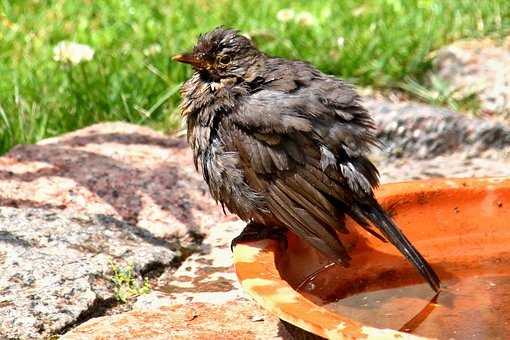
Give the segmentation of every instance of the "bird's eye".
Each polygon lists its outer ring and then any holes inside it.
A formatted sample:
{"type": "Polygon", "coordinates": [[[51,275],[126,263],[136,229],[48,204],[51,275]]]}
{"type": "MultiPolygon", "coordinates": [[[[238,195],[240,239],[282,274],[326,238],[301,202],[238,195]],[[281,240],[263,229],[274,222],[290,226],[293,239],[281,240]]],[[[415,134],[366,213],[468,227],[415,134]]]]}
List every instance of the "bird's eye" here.
{"type": "Polygon", "coordinates": [[[227,65],[230,61],[231,60],[229,56],[223,56],[219,57],[219,63],[223,65],[227,65]]]}

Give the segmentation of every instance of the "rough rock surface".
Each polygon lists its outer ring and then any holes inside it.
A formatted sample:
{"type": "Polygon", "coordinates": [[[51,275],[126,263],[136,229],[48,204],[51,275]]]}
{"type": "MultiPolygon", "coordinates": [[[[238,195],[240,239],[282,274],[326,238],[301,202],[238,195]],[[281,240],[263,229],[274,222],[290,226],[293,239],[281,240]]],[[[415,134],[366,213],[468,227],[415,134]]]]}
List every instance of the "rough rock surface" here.
{"type": "Polygon", "coordinates": [[[176,255],[171,244],[153,236],[149,232],[107,216],[100,215],[72,214],[32,208],[24,209],[0,207],[0,338],[39,338],[59,331],[79,319],[83,312],[89,310],[93,305],[113,299],[112,282],[107,278],[112,275],[111,263],[121,266],[131,263],[135,266],[134,271],[139,273],[154,265],[169,266],[175,259],[176,255]]]}
{"type": "Polygon", "coordinates": [[[157,309],[141,311],[133,311],[118,315],[93,319],[71,332],[63,336],[62,340],[79,339],[151,339],[193,339],[198,340],[221,339],[231,340],[244,339],[258,339],[263,340],[287,338],[291,339],[283,328],[273,319],[274,327],[268,327],[263,318],[253,318],[253,311],[246,307],[244,301],[234,301],[227,306],[214,304],[194,303],[183,305],[173,305],[163,306],[157,309]]]}
{"type": "Polygon", "coordinates": [[[470,118],[450,110],[413,102],[399,102],[393,103],[386,100],[374,99],[366,99],[366,106],[374,116],[378,129],[378,136],[384,145],[384,156],[393,159],[398,158],[429,159],[442,155],[457,152],[466,152],[476,157],[482,152],[492,149],[498,150],[503,148],[510,147],[510,126],[504,123],[486,119],[470,118]]]}
{"type": "Polygon", "coordinates": [[[0,159],[0,206],[54,208],[66,211],[87,212],[93,214],[108,214],[150,231],[156,236],[188,238],[226,217],[209,197],[206,185],[194,169],[188,148],[184,139],[171,138],[147,128],[124,123],[107,123],[96,125],[55,138],[45,140],[35,145],[19,145],[0,159]]]}
{"type": "Polygon", "coordinates": [[[414,102],[393,102],[379,98],[366,98],[366,106],[373,115],[377,125],[377,134],[383,144],[381,151],[374,153],[373,158],[380,170],[382,183],[388,182],[438,177],[455,177],[510,176],[510,127],[507,123],[488,119],[471,118],[445,108],[440,108],[414,102]]]}
{"type": "Polygon", "coordinates": [[[6,223],[0,222],[0,308],[0,337],[26,338],[58,332],[84,320],[115,303],[109,277],[109,255],[119,262],[132,262],[138,275],[153,267],[164,268],[180,261],[180,252],[173,253],[169,248],[180,250],[185,255],[202,238],[201,233],[209,227],[234,218],[225,216],[209,196],[201,178],[193,168],[190,153],[183,139],[170,138],[147,128],[123,123],[109,123],[97,125],[34,145],[20,145],[0,159],[0,211],[13,211],[6,223]]]}
{"type": "Polygon", "coordinates": [[[476,93],[480,101],[482,111],[490,114],[501,113],[510,118],[510,36],[499,42],[491,39],[458,41],[437,51],[435,62],[437,74],[449,82],[452,87],[459,90],[458,95],[463,97],[476,93]]]}
{"type": "Polygon", "coordinates": [[[235,277],[232,265],[232,255],[230,249],[230,240],[242,230],[245,224],[238,221],[220,225],[205,239],[199,251],[187,258],[175,272],[169,270],[162,274],[153,292],[139,297],[133,307],[133,311],[110,317],[104,317],[91,320],[64,335],[62,340],[134,338],[138,339],[209,339],[213,338],[230,339],[260,339],[289,338],[288,334],[276,318],[264,312],[252,301],[245,297],[235,277]]]}
{"type": "MultiPolygon", "coordinates": [[[[241,220],[222,224],[215,227],[203,241],[198,251],[188,257],[176,271],[167,271],[160,276],[156,289],[174,303],[217,303],[222,304],[239,299],[243,299],[243,295],[240,291],[232,264],[232,254],[230,247],[231,240],[241,232],[245,225],[241,220]]],[[[134,306],[135,309],[145,309],[153,307],[152,302],[159,300],[150,295],[145,295],[138,298],[134,306]]]]}

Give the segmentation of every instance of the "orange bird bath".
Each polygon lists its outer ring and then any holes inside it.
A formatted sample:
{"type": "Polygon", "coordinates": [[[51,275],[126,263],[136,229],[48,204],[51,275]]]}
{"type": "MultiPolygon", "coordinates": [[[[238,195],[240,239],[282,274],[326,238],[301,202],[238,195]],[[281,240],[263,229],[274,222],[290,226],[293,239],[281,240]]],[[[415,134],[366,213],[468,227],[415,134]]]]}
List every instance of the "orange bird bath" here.
{"type": "Polygon", "coordinates": [[[378,199],[411,241],[430,263],[442,280],[442,288],[438,296],[433,292],[414,269],[391,244],[382,242],[367,233],[348,218],[347,225],[351,233],[339,236],[349,248],[352,259],[350,266],[328,265],[328,260],[291,233],[288,234],[288,247],[282,250],[275,241],[265,240],[240,244],[234,249],[234,262],[238,278],[244,290],[264,308],[310,337],[317,336],[334,339],[510,339],[510,178],[484,178],[480,179],[440,179],[383,185],[377,192],[378,199]]]}

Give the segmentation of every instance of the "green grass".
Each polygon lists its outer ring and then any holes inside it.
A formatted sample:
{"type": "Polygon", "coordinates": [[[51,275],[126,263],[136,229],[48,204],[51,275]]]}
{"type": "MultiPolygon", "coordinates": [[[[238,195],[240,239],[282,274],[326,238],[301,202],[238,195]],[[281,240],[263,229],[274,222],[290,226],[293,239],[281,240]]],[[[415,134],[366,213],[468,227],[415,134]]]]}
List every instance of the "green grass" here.
{"type": "Polygon", "coordinates": [[[178,87],[191,73],[190,69],[170,61],[168,56],[191,48],[198,34],[222,24],[237,28],[250,34],[262,50],[275,55],[308,60],[326,72],[344,77],[358,84],[384,88],[399,87],[409,78],[423,83],[423,76],[431,66],[429,58],[430,52],[449,42],[460,38],[490,35],[499,36],[508,32],[510,25],[510,0],[480,1],[408,0],[248,1],[197,1],[73,0],[0,0],[0,154],[18,143],[29,143],[101,121],[121,120],[154,126],[165,131],[172,131],[179,127],[180,121],[176,108],[179,100],[178,87]],[[64,39],[90,45],[96,52],[93,60],[70,68],[53,60],[53,47],[64,39]],[[312,13],[316,18],[316,25],[305,27],[294,22],[283,23],[276,20],[276,11],[288,7],[312,13]],[[151,44],[159,44],[162,52],[152,55],[143,54],[151,44]],[[344,37],[344,46],[340,48],[337,43],[337,37],[344,37]]]}

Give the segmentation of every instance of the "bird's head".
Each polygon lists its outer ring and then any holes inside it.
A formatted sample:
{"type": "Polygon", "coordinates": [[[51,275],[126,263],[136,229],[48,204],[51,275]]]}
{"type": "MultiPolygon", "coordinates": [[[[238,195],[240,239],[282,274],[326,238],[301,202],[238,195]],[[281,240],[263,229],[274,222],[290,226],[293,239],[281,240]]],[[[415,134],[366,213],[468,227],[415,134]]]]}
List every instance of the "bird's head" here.
{"type": "Polygon", "coordinates": [[[264,55],[257,50],[250,40],[235,30],[220,27],[213,30],[200,36],[197,43],[191,53],[181,54],[174,56],[173,59],[180,62],[189,64],[204,77],[209,79],[216,80],[235,77],[240,78],[245,78],[250,68],[264,55]]]}

